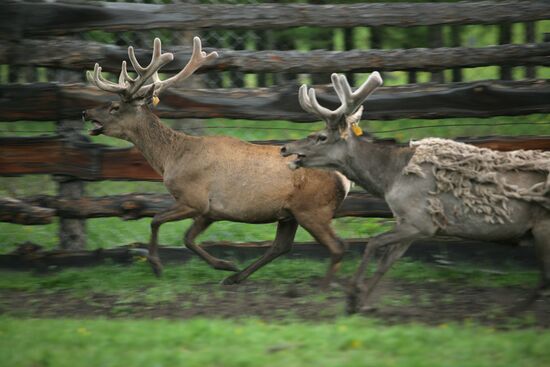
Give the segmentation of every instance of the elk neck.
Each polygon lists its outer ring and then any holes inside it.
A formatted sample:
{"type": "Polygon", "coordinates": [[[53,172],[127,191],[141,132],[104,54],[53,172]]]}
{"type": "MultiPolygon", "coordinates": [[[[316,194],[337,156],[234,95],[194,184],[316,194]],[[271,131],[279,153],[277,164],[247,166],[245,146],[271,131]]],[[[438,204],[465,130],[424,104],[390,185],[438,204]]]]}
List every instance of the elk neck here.
{"type": "Polygon", "coordinates": [[[343,173],[372,194],[381,197],[388,191],[410,160],[414,152],[413,148],[405,147],[399,147],[393,144],[378,143],[374,142],[367,138],[354,138],[350,143],[350,147],[343,173]]]}
{"type": "Polygon", "coordinates": [[[142,154],[155,171],[163,175],[167,163],[176,156],[183,147],[187,136],[183,133],[174,130],[162,123],[159,118],[150,111],[140,115],[136,124],[132,124],[133,128],[126,132],[129,141],[133,143],[142,154]]]}

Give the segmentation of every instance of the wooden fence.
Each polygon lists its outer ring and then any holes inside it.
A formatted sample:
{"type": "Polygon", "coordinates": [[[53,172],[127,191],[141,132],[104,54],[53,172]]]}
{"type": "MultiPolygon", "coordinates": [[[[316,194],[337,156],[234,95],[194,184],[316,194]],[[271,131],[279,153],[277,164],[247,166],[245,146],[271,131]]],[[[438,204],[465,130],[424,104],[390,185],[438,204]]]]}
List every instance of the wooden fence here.
{"type": "MultiPolygon", "coordinates": [[[[106,71],[118,71],[121,60],[126,58],[126,46],[109,45],[67,37],[92,30],[121,31],[152,29],[195,30],[218,28],[229,29],[282,29],[299,26],[352,28],[358,26],[372,27],[373,31],[385,26],[405,27],[432,26],[436,35],[441,35],[445,26],[450,26],[454,35],[458,26],[474,24],[500,24],[500,45],[477,48],[462,47],[458,39],[453,39],[454,47],[442,47],[441,37],[436,37],[435,47],[383,50],[313,51],[309,52],[266,50],[262,51],[220,50],[221,57],[200,72],[233,70],[256,73],[308,73],[384,71],[404,70],[409,72],[428,71],[433,73],[435,81],[442,81],[441,70],[454,69],[453,81],[460,80],[460,67],[501,66],[501,81],[416,84],[382,88],[369,99],[364,118],[386,120],[409,118],[480,117],[550,113],[550,81],[533,79],[512,81],[510,69],[517,66],[526,67],[526,77],[534,75],[534,66],[550,66],[550,43],[535,43],[534,21],[550,19],[550,3],[544,1],[464,2],[456,3],[319,5],[297,4],[228,5],[166,5],[111,3],[71,3],[52,1],[6,1],[0,4],[0,63],[14,68],[40,67],[82,72],[98,61],[106,71]],[[525,30],[525,44],[511,44],[512,23],[523,23],[525,30]]],[[[111,99],[102,92],[82,84],[54,83],[0,84],[0,121],[58,121],[58,136],[0,138],[0,175],[47,174],[56,176],[61,183],[59,195],[0,200],[0,220],[22,224],[48,224],[55,215],[61,218],[61,247],[83,247],[83,221],[88,218],[115,216],[130,219],[152,216],[173,202],[169,195],[141,194],[98,197],[83,197],[83,180],[160,180],[136,149],[116,149],[90,143],[87,138],[76,133],[82,126],[78,120],[81,111],[111,99]]],[[[204,118],[219,117],[264,120],[280,119],[298,122],[311,122],[314,118],[299,108],[296,83],[268,88],[238,89],[192,89],[167,92],[158,108],[158,116],[166,118],[204,118]]],[[[389,217],[391,213],[384,202],[365,193],[353,193],[344,203],[336,216],[389,217]]],[[[525,149],[550,149],[550,136],[535,137],[493,137],[463,140],[479,145],[502,150],[525,149]]],[[[174,47],[169,50],[176,54],[175,62],[167,66],[167,71],[178,71],[191,54],[188,47],[174,47]]],[[[336,106],[336,96],[325,86],[320,88],[319,99],[323,105],[336,106]]],[[[148,60],[151,50],[137,50],[138,60],[148,60]]],[[[372,36],[373,48],[378,40],[372,36]]]]}

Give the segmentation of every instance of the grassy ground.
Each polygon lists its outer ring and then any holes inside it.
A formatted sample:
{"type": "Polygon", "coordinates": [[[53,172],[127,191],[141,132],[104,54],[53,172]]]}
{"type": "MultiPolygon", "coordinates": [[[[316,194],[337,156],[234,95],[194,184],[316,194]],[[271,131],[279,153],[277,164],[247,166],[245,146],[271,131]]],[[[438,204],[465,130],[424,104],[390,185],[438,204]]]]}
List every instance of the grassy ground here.
{"type": "MultiPolygon", "coordinates": [[[[505,272],[487,274],[470,265],[447,269],[411,261],[402,261],[388,274],[392,287],[401,286],[401,292],[387,294],[378,301],[381,308],[407,312],[422,303],[425,314],[420,322],[388,323],[386,313],[367,317],[343,317],[343,298],[338,298],[339,290],[321,292],[310,282],[324,274],[326,264],[318,261],[281,259],[261,270],[246,285],[225,289],[216,283],[224,273],[213,270],[197,260],[181,265],[168,265],[163,279],[153,278],[146,262],[127,266],[106,266],[82,269],[69,269],[42,275],[25,272],[0,271],[0,291],[4,297],[0,304],[0,358],[5,366],[284,366],[422,366],[541,366],[550,364],[550,333],[527,326],[535,324],[534,319],[495,321],[482,325],[471,319],[441,318],[444,308],[459,309],[468,289],[487,287],[502,292],[515,292],[518,286],[532,287],[539,275],[534,271],[508,268],[505,272]],[[420,300],[411,299],[416,284],[430,284],[436,291],[420,293],[420,300]],[[178,313],[174,307],[203,310],[209,317],[187,317],[185,312],[178,313]],[[50,308],[55,318],[35,318],[33,309],[50,308]],[[10,310],[9,304],[17,297],[27,298],[25,306],[10,310]],[[101,311],[86,316],[85,307],[101,311]],[[67,304],[77,301],[76,314],[67,304]],[[109,309],[100,309],[110,298],[109,309]],[[448,291],[443,295],[437,286],[448,291]],[[155,314],[162,319],[149,319],[155,314]],[[222,312],[227,308],[231,316],[222,312]],[[250,310],[259,311],[251,316],[250,310]]],[[[341,276],[349,277],[357,259],[347,259],[341,271],[341,276]]],[[[477,305],[471,304],[464,315],[475,315],[477,305]]],[[[484,311],[495,314],[496,304],[484,311]]]]}
{"type": "MultiPolygon", "coordinates": [[[[6,289],[22,291],[34,291],[39,290],[71,292],[75,295],[83,295],[87,293],[108,293],[114,295],[140,291],[142,296],[145,288],[153,294],[174,292],[191,285],[220,281],[228,273],[212,269],[201,260],[196,259],[184,264],[167,264],[162,278],[153,277],[149,265],[141,261],[129,266],[107,265],[90,268],[65,269],[60,271],[55,271],[45,276],[27,272],[0,270],[0,289],[6,289]]],[[[534,270],[522,269],[506,266],[505,271],[493,272],[483,271],[479,265],[463,264],[451,267],[442,267],[404,259],[398,262],[388,273],[387,277],[414,282],[454,282],[470,286],[487,287],[519,286],[534,287],[538,279],[538,272],[534,270]]],[[[299,259],[277,259],[254,274],[251,279],[258,281],[276,280],[281,283],[290,283],[323,277],[328,264],[317,260],[299,259]]],[[[342,278],[351,276],[357,265],[358,258],[347,258],[338,273],[342,278]]]]}
{"type": "Polygon", "coordinates": [[[529,330],[496,332],[492,329],[477,326],[447,325],[436,328],[414,325],[383,327],[372,321],[359,318],[348,318],[325,323],[294,322],[290,323],[266,323],[260,320],[226,320],[198,319],[185,321],[147,320],[22,320],[0,317],[0,335],[5,341],[0,344],[0,357],[6,366],[241,366],[420,366],[428,364],[434,366],[542,366],[550,364],[550,334],[529,330]]]}

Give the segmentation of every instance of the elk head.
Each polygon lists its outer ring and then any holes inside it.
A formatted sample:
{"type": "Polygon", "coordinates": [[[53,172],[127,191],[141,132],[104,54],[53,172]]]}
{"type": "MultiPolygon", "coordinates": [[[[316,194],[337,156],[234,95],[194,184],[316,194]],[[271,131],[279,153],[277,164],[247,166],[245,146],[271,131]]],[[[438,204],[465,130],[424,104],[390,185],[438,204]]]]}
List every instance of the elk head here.
{"type": "Polygon", "coordinates": [[[285,156],[296,155],[296,159],[289,164],[290,169],[296,169],[300,167],[310,167],[338,169],[344,166],[351,146],[358,137],[355,132],[363,110],[362,104],[371,93],[384,82],[378,72],[374,72],[369,78],[353,93],[345,75],[333,73],[331,77],[333,86],[341,103],[340,107],[334,110],[330,110],[320,105],[317,100],[315,90],[304,85],[299,88],[299,102],[304,110],[315,115],[324,121],[326,125],[325,129],[312,134],[305,138],[285,145],[281,149],[281,154],[285,156]]]}
{"type": "Polygon", "coordinates": [[[90,135],[96,135],[103,134],[124,139],[128,138],[127,133],[132,129],[138,129],[140,123],[146,123],[148,116],[152,115],[150,107],[158,97],[161,92],[177,82],[184,80],[191,75],[206,62],[218,56],[216,52],[206,53],[202,51],[201,42],[197,36],[193,38],[193,50],[191,58],[185,67],[177,74],[165,80],[161,80],[158,73],[161,68],[174,59],[173,53],[161,53],[161,40],[155,37],[152,58],[148,66],[144,67],[139,64],[136,57],[132,45],[128,49],[129,60],[137,74],[136,78],[132,78],[127,72],[126,61],[122,61],[121,71],[117,83],[113,83],[102,76],[101,67],[96,63],[93,71],[86,71],[88,81],[100,89],[120,95],[120,101],[114,101],[96,108],[83,111],[83,119],[92,121],[94,127],[89,131],[90,135]],[[150,83],[146,84],[150,78],[150,83]]]}

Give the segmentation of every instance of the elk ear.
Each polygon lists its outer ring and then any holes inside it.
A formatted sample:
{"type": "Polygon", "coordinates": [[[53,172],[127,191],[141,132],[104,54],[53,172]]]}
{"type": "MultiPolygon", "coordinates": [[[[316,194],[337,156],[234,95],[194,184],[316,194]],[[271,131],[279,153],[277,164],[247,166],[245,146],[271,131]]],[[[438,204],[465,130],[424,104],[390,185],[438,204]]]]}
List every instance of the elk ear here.
{"type": "Polygon", "coordinates": [[[142,106],[146,105],[151,107],[152,106],[156,106],[155,99],[156,99],[158,104],[158,97],[155,96],[155,85],[153,84],[143,93],[139,93],[139,95],[133,96],[128,102],[132,103],[135,106],[142,106]]]}
{"type": "Polygon", "coordinates": [[[363,111],[363,106],[360,106],[355,112],[349,115],[345,115],[345,125],[341,129],[341,134],[347,136],[350,134],[357,136],[363,135],[363,131],[359,125],[362,115],[363,111]]]}
{"type": "Polygon", "coordinates": [[[150,88],[147,91],[144,96],[144,104],[145,104],[151,107],[152,106],[156,106],[158,103],[158,97],[156,97],[155,92],[155,84],[152,84],[150,88]],[[155,104],[155,100],[157,101],[155,104]]]}

